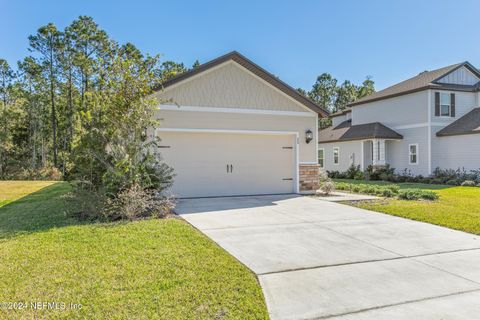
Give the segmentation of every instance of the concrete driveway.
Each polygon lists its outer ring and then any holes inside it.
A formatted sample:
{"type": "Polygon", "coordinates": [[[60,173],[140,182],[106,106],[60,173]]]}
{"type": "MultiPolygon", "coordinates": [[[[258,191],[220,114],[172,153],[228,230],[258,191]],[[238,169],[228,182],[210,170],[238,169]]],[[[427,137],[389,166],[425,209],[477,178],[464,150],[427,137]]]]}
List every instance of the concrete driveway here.
{"type": "Polygon", "coordinates": [[[269,196],[191,199],[180,200],[175,211],[247,266],[258,275],[272,319],[420,319],[424,320],[455,319],[480,319],[480,238],[474,235],[435,226],[307,197],[292,196],[269,196]]]}

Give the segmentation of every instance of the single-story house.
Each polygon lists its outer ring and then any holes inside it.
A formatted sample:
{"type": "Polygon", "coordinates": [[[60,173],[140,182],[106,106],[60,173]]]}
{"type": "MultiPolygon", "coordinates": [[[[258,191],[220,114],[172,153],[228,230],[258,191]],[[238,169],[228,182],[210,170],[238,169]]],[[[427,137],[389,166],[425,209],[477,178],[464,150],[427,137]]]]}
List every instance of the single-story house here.
{"type": "Polygon", "coordinates": [[[161,153],[165,162],[174,168],[176,176],[171,193],[179,197],[200,197],[279,194],[311,192],[318,188],[318,118],[327,116],[328,112],[273,75],[238,53],[232,52],[182,74],[163,83],[163,87],[156,94],[160,102],[156,116],[160,121],[160,126],[154,131],[161,139],[161,153]]]}

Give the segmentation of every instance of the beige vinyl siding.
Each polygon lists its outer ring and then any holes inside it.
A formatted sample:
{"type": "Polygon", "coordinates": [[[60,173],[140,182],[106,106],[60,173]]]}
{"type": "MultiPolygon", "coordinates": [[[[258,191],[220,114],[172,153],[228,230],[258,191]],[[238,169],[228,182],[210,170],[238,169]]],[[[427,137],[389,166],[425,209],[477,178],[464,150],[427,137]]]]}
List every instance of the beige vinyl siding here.
{"type": "Polygon", "coordinates": [[[319,144],[319,148],[324,148],[325,165],[323,169],[327,171],[345,171],[349,168],[352,163],[355,165],[361,165],[361,159],[362,155],[361,150],[361,141],[350,141],[346,142],[323,143],[319,144]],[[339,164],[335,165],[333,161],[333,150],[335,147],[339,147],[339,164]]]}
{"type": "Polygon", "coordinates": [[[176,104],[184,106],[217,107],[222,108],[242,108],[260,110],[293,111],[305,112],[310,110],[293,99],[244,68],[233,61],[225,62],[225,63],[165,89],[166,90],[157,94],[160,99],[167,100],[171,100],[170,104],[176,104]]]}
{"type": "Polygon", "coordinates": [[[393,129],[397,126],[410,125],[418,123],[426,123],[428,118],[428,90],[414,93],[388,99],[368,103],[352,107],[352,125],[364,124],[366,123],[379,122],[393,129]]]}
{"type": "Polygon", "coordinates": [[[477,77],[469,70],[465,67],[461,67],[453,72],[438,80],[438,82],[443,83],[450,84],[469,85],[473,85],[477,83],[480,79],[477,77]]]}
{"type": "Polygon", "coordinates": [[[315,133],[317,122],[317,117],[280,116],[276,115],[252,114],[238,114],[218,112],[198,112],[165,110],[159,110],[156,114],[157,119],[160,119],[160,127],[165,128],[213,129],[234,130],[275,131],[290,131],[299,133],[299,162],[317,163],[316,134],[313,139],[308,145],[305,141],[305,131],[309,129],[315,133]]]}
{"type": "Polygon", "coordinates": [[[407,168],[413,175],[420,175],[429,176],[428,138],[428,127],[424,127],[400,130],[395,130],[399,133],[404,136],[403,140],[395,141],[386,141],[386,161],[392,167],[396,169],[396,172],[400,172],[407,168]],[[417,159],[418,164],[409,164],[409,144],[418,144],[417,159]]]}
{"type": "Polygon", "coordinates": [[[453,169],[464,168],[467,170],[480,169],[480,134],[460,135],[456,136],[438,137],[434,134],[443,127],[432,127],[432,171],[437,167],[444,169],[453,169]]]}

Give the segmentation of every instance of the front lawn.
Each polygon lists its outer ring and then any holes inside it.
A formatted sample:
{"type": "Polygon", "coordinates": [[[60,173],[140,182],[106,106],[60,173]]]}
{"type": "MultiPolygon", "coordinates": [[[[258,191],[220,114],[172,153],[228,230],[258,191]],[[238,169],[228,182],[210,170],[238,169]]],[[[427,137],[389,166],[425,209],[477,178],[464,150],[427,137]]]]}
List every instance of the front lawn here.
{"type": "MultiPolygon", "coordinates": [[[[392,199],[384,199],[377,201],[369,201],[357,203],[353,205],[366,209],[385,213],[410,219],[422,221],[476,234],[480,234],[480,188],[476,187],[455,187],[442,185],[438,185],[407,183],[399,183],[400,189],[413,188],[433,190],[439,195],[439,199],[435,201],[411,201],[392,199]]],[[[352,183],[367,183],[364,181],[342,179],[337,181],[352,183]]],[[[390,182],[385,182],[369,181],[368,183],[384,185],[390,182]]]]}
{"type": "Polygon", "coordinates": [[[268,317],[261,289],[254,275],[235,259],[191,226],[180,219],[152,219],[134,222],[90,224],[80,222],[65,213],[61,196],[70,190],[67,183],[15,182],[0,182],[0,239],[0,302],[27,302],[27,308],[22,310],[8,310],[4,305],[0,305],[0,319],[54,318],[73,319],[243,319],[247,318],[264,319],[268,317]],[[65,306],[65,310],[32,310],[31,302],[56,302],[58,307],[65,306]],[[14,193],[13,184],[19,191],[14,193]]]}

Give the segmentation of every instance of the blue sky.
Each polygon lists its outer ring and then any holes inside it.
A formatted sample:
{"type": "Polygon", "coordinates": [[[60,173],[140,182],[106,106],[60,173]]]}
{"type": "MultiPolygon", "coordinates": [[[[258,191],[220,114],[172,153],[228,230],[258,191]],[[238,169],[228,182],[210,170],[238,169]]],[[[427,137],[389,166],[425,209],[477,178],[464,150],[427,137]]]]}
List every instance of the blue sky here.
{"type": "Polygon", "coordinates": [[[358,84],[368,75],[372,75],[378,90],[424,71],[467,60],[480,69],[480,39],[478,33],[478,14],[480,10],[480,0],[452,1],[434,0],[374,1],[267,0],[217,1],[146,1],[142,0],[118,1],[88,0],[66,1],[42,1],[0,0],[0,56],[13,64],[28,54],[28,35],[34,33],[39,26],[52,22],[62,29],[79,15],[89,15],[118,42],[132,42],[143,51],[152,54],[162,54],[165,59],[183,62],[190,66],[197,59],[204,62],[233,50],[238,51],[294,87],[310,88],[317,76],[323,72],[329,72],[341,81],[348,79],[358,84]]]}

